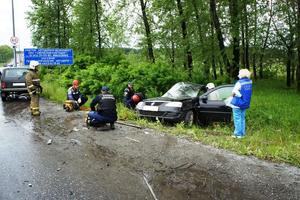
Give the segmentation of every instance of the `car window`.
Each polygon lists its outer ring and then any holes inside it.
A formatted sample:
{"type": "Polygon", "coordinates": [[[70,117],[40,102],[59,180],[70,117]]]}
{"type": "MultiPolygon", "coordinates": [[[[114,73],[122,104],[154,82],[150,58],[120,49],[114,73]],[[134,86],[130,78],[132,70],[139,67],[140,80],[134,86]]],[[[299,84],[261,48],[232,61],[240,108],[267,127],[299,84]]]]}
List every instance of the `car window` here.
{"type": "Polygon", "coordinates": [[[213,91],[207,95],[208,100],[224,100],[228,98],[230,95],[231,97],[233,86],[227,86],[229,87],[224,87],[217,89],[213,91]]]}
{"type": "Polygon", "coordinates": [[[18,77],[18,78],[25,77],[25,76],[28,71],[27,69],[16,69],[18,68],[14,69],[5,70],[5,77],[9,78],[18,77]]]}

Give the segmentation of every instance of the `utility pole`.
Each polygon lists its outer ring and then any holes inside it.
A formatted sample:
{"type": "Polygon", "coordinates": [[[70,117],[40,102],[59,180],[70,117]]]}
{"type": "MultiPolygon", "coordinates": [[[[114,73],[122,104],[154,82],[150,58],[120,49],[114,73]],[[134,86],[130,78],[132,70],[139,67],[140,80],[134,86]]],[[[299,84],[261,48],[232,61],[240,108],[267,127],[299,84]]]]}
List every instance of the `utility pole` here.
{"type": "MultiPolygon", "coordinates": [[[[13,38],[17,38],[15,36],[15,29],[14,14],[14,0],[12,0],[12,16],[13,30],[13,38]]],[[[17,62],[16,49],[16,43],[13,43],[14,57],[14,64],[15,68],[17,66],[17,62]]]]}

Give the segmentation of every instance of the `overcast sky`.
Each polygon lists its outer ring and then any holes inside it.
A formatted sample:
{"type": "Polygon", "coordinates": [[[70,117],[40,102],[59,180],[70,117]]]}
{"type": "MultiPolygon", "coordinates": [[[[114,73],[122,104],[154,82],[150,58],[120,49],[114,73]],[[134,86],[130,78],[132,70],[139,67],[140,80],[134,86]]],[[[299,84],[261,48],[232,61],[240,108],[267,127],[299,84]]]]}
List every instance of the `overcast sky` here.
{"type": "MultiPolygon", "coordinates": [[[[31,40],[31,35],[30,30],[31,29],[27,28],[28,23],[25,18],[26,17],[25,12],[29,11],[30,9],[31,4],[31,0],[14,0],[14,5],[15,27],[15,33],[16,35],[19,39],[19,44],[18,49],[20,46],[20,50],[22,50],[26,48],[32,47],[31,40]]],[[[4,45],[5,44],[11,46],[10,38],[13,34],[12,15],[12,0],[0,0],[0,21],[1,25],[0,36],[0,45],[4,45]]]]}

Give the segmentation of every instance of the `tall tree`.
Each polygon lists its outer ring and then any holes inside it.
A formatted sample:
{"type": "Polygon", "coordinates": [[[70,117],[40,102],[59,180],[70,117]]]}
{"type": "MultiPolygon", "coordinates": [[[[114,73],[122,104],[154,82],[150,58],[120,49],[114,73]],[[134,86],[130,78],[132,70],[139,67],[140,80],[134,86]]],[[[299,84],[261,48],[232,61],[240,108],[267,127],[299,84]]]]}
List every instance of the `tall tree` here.
{"type": "Polygon", "coordinates": [[[210,0],[210,11],[212,20],[216,31],[218,42],[219,47],[221,52],[221,55],[223,59],[223,63],[225,64],[227,73],[230,74],[230,63],[226,53],[226,49],[225,48],[223,36],[222,34],[220,22],[217,14],[216,5],[216,1],[214,0],[210,0]]]}
{"type": "Polygon", "coordinates": [[[269,18],[267,26],[266,35],[264,39],[263,38],[263,43],[260,51],[259,66],[259,76],[262,80],[263,76],[263,59],[265,51],[266,50],[269,38],[271,25],[272,19],[274,14],[273,9],[273,4],[272,0],[268,1],[267,0],[267,5],[269,8],[269,18]]]}
{"type": "Polygon", "coordinates": [[[102,8],[101,1],[97,0],[94,1],[95,8],[95,12],[96,26],[96,31],[98,43],[97,49],[96,56],[99,57],[101,56],[102,44],[101,26],[100,24],[101,10],[102,8]]]}
{"type": "Polygon", "coordinates": [[[230,0],[229,8],[231,17],[231,31],[232,41],[233,55],[232,64],[230,72],[230,74],[232,78],[236,78],[238,74],[239,69],[240,51],[239,45],[240,39],[240,25],[239,14],[238,16],[239,9],[238,0],[230,0]]]}
{"type": "Polygon", "coordinates": [[[68,46],[70,38],[71,26],[69,17],[67,13],[71,13],[70,12],[72,1],[70,0],[44,0],[40,1],[36,0],[32,0],[32,11],[28,12],[28,16],[27,19],[29,19],[30,25],[32,32],[33,37],[33,41],[34,46],[41,47],[63,48],[68,46]]]}
{"type": "Polygon", "coordinates": [[[256,63],[257,49],[257,31],[258,33],[257,28],[257,1],[255,0],[254,3],[254,34],[253,38],[254,36],[254,41],[252,51],[252,60],[253,70],[253,74],[255,81],[257,78],[257,67],[256,63]]]}
{"type": "MultiPolygon", "coordinates": [[[[216,63],[215,48],[215,44],[214,40],[215,38],[215,34],[214,29],[213,22],[211,19],[211,27],[210,25],[211,29],[211,59],[213,74],[214,79],[216,80],[217,78],[216,63]]],[[[220,69],[220,74],[223,75],[223,71],[221,66],[220,69]]]]}
{"type": "Polygon", "coordinates": [[[147,3],[149,1],[140,0],[140,2],[142,13],[143,22],[145,27],[145,31],[148,49],[148,56],[150,61],[154,63],[155,61],[155,59],[153,51],[153,47],[151,35],[151,31],[149,21],[146,13],[147,3]]]}
{"type": "MultiPolygon", "coordinates": [[[[278,15],[276,22],[274,20],[273,22],[276,32],[279,37],[281,44],[285,50],[287,55],[286,58],[286,83],[288,87],[290,87],[292,78],[291,77],[292,73],[291,72],[292,69],[293,51],[294,48],[296,43],[295,38],[295,34],[296,26],[295,28],[296,21],[296,17],[294,17],[296,13],[296,10],[292,9],[295,7],[292,1],[291,1],[286,0],[285,4],[278,3],[275,8],[278,15]],[[278,17],[282,15],[279,13],[283,13],[282,17],[278,17]]],[[[280,47],[279,44],[278,47],[280,47]]]]}
{"type": "Polygon", "coordinates": [[[300,0],[297,0],[297,47],[298,57],[298,61],[296,73],[297,86],[297,90],[299,94],[300,92],[300,0]]]}
{"type": "Polygon", "coordinates": [[[249,59],[249,28],[248,19],[247,4],[247,0],[243,0],[243,19],[243,23],[242,21],[243,27],[242,29],[243,33],[243,40],[242,40],[244,45],[243,46],[243,54],[244,68],[245,66],[248,70],[250,68],[249,59]]]}
{"type": "Polygon", "coordinates": [[[181,27],[183,40],[183,44],[185,51],[186,56],[185,65],[187,67],[189,75],[190,78],[191,76],[191,75],[193,67],[193,61],[192,54],[191,50],[189,37],[188,33],[187,20],[186,20],[183,8],[183,4],[181,0],[176,0],[177,4],[177,6],[179,14],[181,27]]]}

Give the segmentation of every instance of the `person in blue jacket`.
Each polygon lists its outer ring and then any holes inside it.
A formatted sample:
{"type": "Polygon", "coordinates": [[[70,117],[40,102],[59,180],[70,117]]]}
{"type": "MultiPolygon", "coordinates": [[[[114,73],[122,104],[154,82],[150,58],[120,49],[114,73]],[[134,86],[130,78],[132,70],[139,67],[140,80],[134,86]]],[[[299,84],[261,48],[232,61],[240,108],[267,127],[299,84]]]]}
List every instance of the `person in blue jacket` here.
{"type": "Polygon", "coordinates": [[[93,126],[105,125],[106,123],[110,123],[110,128],[112,129],[116,128],[114,127],[114,123],[117,119],[116,102],[116,101],[115,97],[111,94],[109,93],[109,89],[106,85],[101,88],[101,94],[94,98],[91,103],[90,105],[91,111],[88,113],[87,124],[93,126]]]}
{"type": "Polygon", "coordinates": [[[233,137],[238,138],[242,138],[245,136],[246,132],[246,126],[245,117],[246,109],[250,108],[250,104],[252,93],[252,80],[250,80],[251,72],[247,69],[241,69],[238,76],[239,80],[236,83],[233,89],[232,94],[233,97],[231,102],[233,115],[234,125],[234,132],[233,137]]]}

